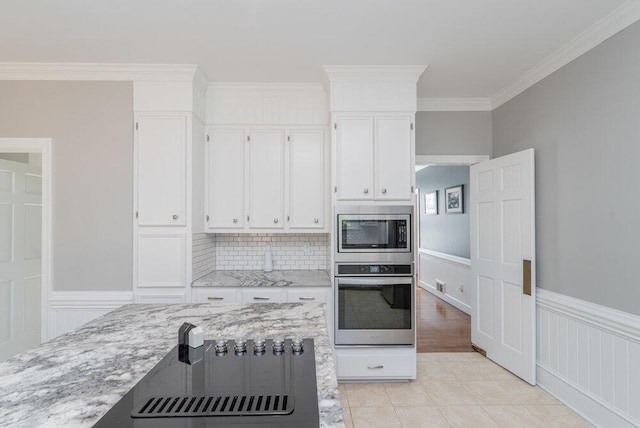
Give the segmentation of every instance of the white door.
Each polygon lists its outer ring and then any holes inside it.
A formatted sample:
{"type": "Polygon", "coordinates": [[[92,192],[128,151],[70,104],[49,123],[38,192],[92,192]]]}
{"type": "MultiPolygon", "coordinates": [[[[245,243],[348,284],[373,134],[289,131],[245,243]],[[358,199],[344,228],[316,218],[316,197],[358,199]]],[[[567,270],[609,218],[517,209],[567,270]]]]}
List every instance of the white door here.
{"type": "Polygon", "coordinates": [[[41,168],[24,163],[0,160],[0,361],[4,361],[11,356],[40,344],[41,288],[42,186],[41,168]]]}
{"type": "Polygon", "coordinates": [[[248,167],[249,171],[249,228],[264,228],[281,229],[284,225],[284,147],[285,135],[284,130],[252,130],[250,134],[248,167]]]}
{"type": "Polygon", "coordinates": [[[244,164],[246,134],[244,129],[218,129],[210,132],[208,147],[208,175],[209,179],[208,186],[209,191],[208,210],[208,228],[244,228],[244,222],[245,173],[244,164]]]}
{"type": "Polygon", "coordinates": [[[337,190],[336,199],[341,200],[372,200],[374,195],[373,182],[373,117],[369,116],[349,116],[336,119],[336,180],[337,190]]]}
{"type": "Polygon", "coordinates": [[[412,178],[416,171],[411,167],[412,141],[412,122],[410,116],[384,116],[375,118],[375,178],[376,182],[375,191],[375,199],[382,200],[410,200],[413,196],[411,188],[412,178]]]}
{"type": "Polygon", "coordinates": [[[535,225],[534,150],[530,149],[470,166],[471,232],[471,268],[473,281],[472,328],[472,343],[485,350],[488,357],[531,384],[536,384],[535,312],[535,225]]]}
{"type": "Polygon", "coordinates": [[[320,129],[300,129],[290,131],[289,140],[289,197],[288,224],[289,228],[324,228],[325,194],[325,154],[324,131],[320,129]]]}
{"type": "Polygon", "coordinates": [[[136,119],[137,132],[136,137],[137,160],[136,164],[137,176],[137,198],[138,226],[184,226],[186,222],[186,177],[187,115],[167,116],[139,115],[136,119]]]}

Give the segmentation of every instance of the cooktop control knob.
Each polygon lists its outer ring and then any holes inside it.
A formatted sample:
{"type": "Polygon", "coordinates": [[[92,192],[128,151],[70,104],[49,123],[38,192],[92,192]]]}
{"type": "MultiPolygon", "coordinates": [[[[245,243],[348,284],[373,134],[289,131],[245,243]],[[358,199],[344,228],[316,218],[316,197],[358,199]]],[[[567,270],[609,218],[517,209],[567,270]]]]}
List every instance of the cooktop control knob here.
{"type": "Polygon", "coordinates": [[[235,344],[234,348],[236,355],[242,355],[247,352],[246,351],[246,340],[242,338],[240,338],[235,340],[235,344]]]}
{"type": "Polygon", "coordinates": [[[257,339],[255,340],[254,341],[254,354],[256,355],[260,355],[264,354],[265,350],[265,340],[263,339],[257,339]]]}
{"type": "Polygon", "coordinates": [[[285,340],[280,337],[278,337],[273,340],[273,353],[277,355],[282,354],[284,350],[284,341],[285,340]]]}
{"type": "Polygon", "coordinates": [[[226,354],[228,350],[227,341],[223,339],[221,339],[215,341],[215,354],[221,356],[226,354]]]}
{"type": "Polygon", "coordinates": [[[303,339],[297,337],[292,339],[291,345],[292,347],[292,351],[294,355],[298,355],[302,354],[303,350],[303,339]]]}

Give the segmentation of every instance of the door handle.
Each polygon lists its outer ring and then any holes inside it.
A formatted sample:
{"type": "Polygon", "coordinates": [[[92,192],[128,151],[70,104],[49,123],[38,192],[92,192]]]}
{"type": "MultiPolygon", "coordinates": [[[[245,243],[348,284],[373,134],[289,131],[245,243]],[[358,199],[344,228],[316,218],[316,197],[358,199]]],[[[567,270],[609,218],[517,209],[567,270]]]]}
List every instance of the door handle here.
{"type": "Polygon", "coordinates": [[[523,262],[523,294],[530,296],[531,296],[531,260],[528,260],[524,259],[523,262]]]}
{"type": "Polygon", "coordinates": [[[384,365],[368,365],[367,368],[370,369],[383,369],[384,367],[384,365]]]}
{"type": "Polygon", "coordinates": [[[315,300],[315,297],[299,297],[299,300],[304,301],[311,301],[315,300]]]}
{"type": "Polygon", "coordinates": [[[215,297],[211,296],[213,297],[208,297],[208,300],[217,301],[224,300],[224,297],[215,297]]]}
{"type": "Polygon", "coordinates": [[[253,299],[254,300],[270,300],[270,298],[266,297],[258,297],[254,296],[253,299]]]}

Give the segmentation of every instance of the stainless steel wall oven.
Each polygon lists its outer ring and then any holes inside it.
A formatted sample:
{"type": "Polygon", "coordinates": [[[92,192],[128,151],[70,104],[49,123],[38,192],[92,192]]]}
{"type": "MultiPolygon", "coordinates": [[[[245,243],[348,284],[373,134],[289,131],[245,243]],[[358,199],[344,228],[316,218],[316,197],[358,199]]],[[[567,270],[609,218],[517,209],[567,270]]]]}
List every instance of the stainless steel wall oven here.
{"type": "Polygon", "coordinates": [[[413,346],[415,342],[415,292],[412,233],[413,206],[358,206],[337,206],[335,210],[337,225],[337,235],[335,253],[335,306],[334,310],[335,342],[336,346],[413,346]]]}

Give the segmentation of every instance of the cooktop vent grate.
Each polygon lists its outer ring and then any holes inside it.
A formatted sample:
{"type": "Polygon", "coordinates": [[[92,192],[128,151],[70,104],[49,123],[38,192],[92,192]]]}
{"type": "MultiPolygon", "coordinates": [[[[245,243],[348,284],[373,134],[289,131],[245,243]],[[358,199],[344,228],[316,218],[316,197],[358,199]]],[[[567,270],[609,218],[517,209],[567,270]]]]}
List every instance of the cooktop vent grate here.
{"type": "Polygon", "coordinates": [[[294,409],[294,397],[287,394],[282,395],[262,395],[220,396],[184,396],[150,397],[142,405],[135,408],[131,415],[135,418],[199,417],[222,416],[242,416],[287,415],[292,413],[294,409]]]}

